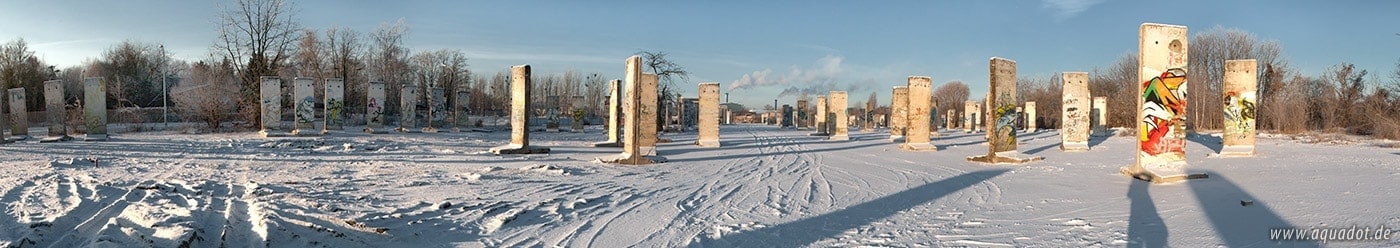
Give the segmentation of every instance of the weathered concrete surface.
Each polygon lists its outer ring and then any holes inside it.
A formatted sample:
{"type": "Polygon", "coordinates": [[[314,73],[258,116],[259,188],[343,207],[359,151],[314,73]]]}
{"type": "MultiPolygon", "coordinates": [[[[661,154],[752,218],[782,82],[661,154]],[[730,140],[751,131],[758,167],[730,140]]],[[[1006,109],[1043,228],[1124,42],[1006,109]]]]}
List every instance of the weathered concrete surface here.
{"type": "Polygon", "coordinates": [[[1106,107],[1107,97],[1093,97],[1092,107],[1090,116],[1092,128],[1091,135],[1098,135],[1111,136],[1112,134],[1109,129],[1108,131],[1106,114],[1107,106],[1106,107]]]}
{"type": "Polygon", "coordinates": [[[891,106],[892,117],[889,121],[889,129],[890,135],[889,140],[892,142],[901,142],[905,140],[906,133],[911,119],[909,113],[909,86],[895,86],[892,91],[891,106]]]}
{"type": "Polygon", "coordinates": [[[1123,174],[1158,183],[1205,177],[1198,172],[1189,172],[1185,158],[1186,131],[1184,125],[1186,115],[1187,65],[1189,60],[1187,28],[1182,26],[1145,23],[1140,26],[1139,47],[1139,82],[1133,82],[1142,95],[1138,98],[1136,106],[1140,144],[1136,146],[1136,162],[1120,170],[1123,174]]]}
{"type": "Polygon", "coordinates": [[[48,118],[48,137],[40,141],[42,142],[50,142],[71,140],[71,137],[67,135],[67,113],[64,98],[64,86],[61,80],[44,81],[44,93],[46,105],[46,114],[48,118]]]}
{"type": "Polygon", "coordinates": [[[1027,132],[1037,132],[1036,117],[1036,102],[1032,101],[1027,101],[1029,102],[1024,103],[1024,108],[1023,112],[1025,117],[1026,127],[1027,132]]]}
{"type": "Polygon", "coordinates": [[[84,140],[89,141],[101,141],[109,139],[106,100],[106,84],[104,79],[100,77],[92,77],[84,79],[84,99],[83,103],[84,109],[84,122],[87,130],[84,140]]]}
{"type": "Polygon", "coordinates": [[[601,162],[640,165],[664,162],[664,158],[653,156],[647,156],[648,152],[654,154],[656,138],[656,121],[657,110],[655,105],[656,89],[655,75],[643,73],[641,67],[643,62],[640,56],[630,56],[625,63],[625,87],[626,95],[623,105],[623,117],[625,132],[623,138],[623,153],[616,155],[596,158],[601,162]],[[650,97],[645,96],[649,88],[651,92],[650,97]],[[651,101],[646,101],[649,97],[651,101]],[[650,121],[650,125],[645,124],[650,121]]]}
{"type": "Polygon", "coordinates": [[[537,147],[529,145],[529,119],[531,83],[531,70],[529,65],[518,65],[511,68],[512,77],[511,86],[511,130],[512,132],[510,144],[491,148],[490,152],[498,155],[507,154],[533,154],[548,153],[551,149],[544,147],[537,147]]]}
{"type": "Polygon", "coordinates": [[[827,96],[816,96],[816,108],[814,120],[816,128],[814,133],[808,134],[811,136],[826,136],[830,135],[830,124],[831,118],[830,116],[827,96]]]}
{"type": "Polygon", "coordinates": [[[400,108],[399,106],[400,117],[399,124],[395,131],[406,133],[417,133],[422,131],[418,127],[417,109],[416,107],[419,101],[420,92],[418,86],[413,84],[404,84],[400,91],[400,108]]]}
{"type": "Polygon", "coordinates": [[[385,83],[381,82],[370,82],[367,89],[366,104],[366,127],[364,131],[368,133],[378,134],[387,133],[383,128],[386,117],[384,109],[386,96],[385,83]]]}
{"type": "Polygon", "coordinates": [[[719,136],[719,105],[720,87],[719,83],[703,83],[699,85],[699,113],[697,126],[698,128],[698,138],[696,144],[702,147],[720,147],[719,136]]]}
{"type": "Polygon", "coordinates": [[[621,80],[611,80],[609,84],[608,101],[607,132],[608,140],[594,144],[595,147],[622,147],[623,143],[621,139],[622,131],[623,93],[623,89],[621,84],[621,80]]]}
{"type": "Polygon", "coordinates": [[[1229,157],[1246,157],[1255,155],[1256,115],[1257,62],[1253,59],[1226,61],[1223,89],[1224,109],[1224,125],[1222,137],[1223,145],[1219,155],[1229,157]]]}
{"type": "Polygon", "coordinates": [[[324,88],[323,119],[323,128],[322,133],[325,134],[332,130],[344,130],[345,117],[344,98],[344,81],[339,78],[331,78],[324,81],[324,88]]]}
{"type": "Polygon", "coordinates": [[[849,130],[849,120],[847,112],[848,106],[846,91],[830,91],[828,97],[829,105],[828,107],[832,113],[834,120],[832,126],[831,135],[829,140],[836,140],[840,141],[849,140],[848,132],[849,130]]]}
{"type": "Polygon", "coordinates": [[[260,109],[261,129],[260,134],[265,137],[287,136],[287,132],[282,129],[281,114],[282,106],[281,84],[281,80],[276,77],[265,76],[261,78],[260,86],[261,104],[260,109]]]}
{"type": "Polygon", "coordinates": [[[8,96],[8,101],[12,125],[11,126],[11,135],[21,139],[28,137],[28,124],[26,100],[26,93],[24,88],[12,88],[7,90],[8,96]]]}
{"type": "Polygon", "coordinates": [[[1016,62],[1008,59],[993,57],[989,61],[990,75],[988,97],[986,101],[988,110],[985,124],[987,132],[989,152],[985,155],[968,157],[968,161],[996,164],[1020,164],[1043,159],[1043,157],[1025,156],[1017,152],[1017,133],[1014,125],[1018,115],[1015,110],[1017,103],[1016,62]]]}
{"type": "Polygon", "coordinates": [[[453,111],[452,132],[458,132],[473,129],[474,125],[470,121],[469,116],[470,91],[465,89],[458,89],[455,94],[453,111]]]}
{"type": "Polygon", "coordinates": [[[901,150],[912,151],[937,151],[937,147],[931,144],[930,131],[930,116],[934,111],[931,107],[932,89],[930,77],[920,76],[910,76],[907,80],[907,105],[908,113],[905,119],[908,125],[905,137],[905,143],[900,146],[901,150]]]}
{"type": "Polygon", "coordinates": [[[317,136],[321,134],[321,130],[314,130],[316,121],[315,114],[315,106],[316,101],[314,93],[314,78],[298,77],[294,79],[293,91],[294,93],[293,101],[294,109],[294,125],[295,129],[291,132],[295,136],[317,136]]]}
{"type": "Polygon", "coordinates": [[[1060,135],[1062,140],[1060,148],[1064,151],[1090,151],[1088,142],[1090,135],[1090,92],[1088,86],[1088,72],[1063,72],[1062,77],[1061,122],[1060,135]]]}

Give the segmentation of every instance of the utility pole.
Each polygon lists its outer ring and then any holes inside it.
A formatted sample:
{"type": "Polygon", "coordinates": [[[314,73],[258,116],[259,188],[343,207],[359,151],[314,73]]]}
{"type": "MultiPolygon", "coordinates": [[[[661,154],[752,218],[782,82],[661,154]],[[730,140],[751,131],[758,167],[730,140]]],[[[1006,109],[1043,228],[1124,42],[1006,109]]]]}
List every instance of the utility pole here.
{"type": "Polygon", "coordinates": [[[162,43],[160,46],[162,58],[161,59],[162,62],[161,65],[162,92],[163,110],[162,108],[163,116],[163,123],[165,130],[169,130],[168,121],[168,85],[166,73],[168,73],[166,64],[168,63],[167,58],[166,51],[162,43]]]}

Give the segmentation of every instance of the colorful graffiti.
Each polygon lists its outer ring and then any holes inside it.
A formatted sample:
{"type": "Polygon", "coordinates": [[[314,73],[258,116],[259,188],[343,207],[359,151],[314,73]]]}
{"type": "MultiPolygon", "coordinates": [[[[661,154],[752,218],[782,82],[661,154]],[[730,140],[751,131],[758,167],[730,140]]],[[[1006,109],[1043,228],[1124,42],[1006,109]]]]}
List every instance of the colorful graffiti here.
{"type": "Polygon", "coordinates": [[[1255,100],[1252,94],[1242,94],[1238,92],[1232,91],[1224,95],[1225,117],[1226,124],[1234,129],[1227,129],[1227,133],[1232,134],[1241,139],[1247,138],[1253,131],[1255,124],[1255,100]]]}
{"type": "Polygon", "coordinates": [[[301,99],[303,100],[296,104],[296,121],[299,123],[311,123],[315,120],[314,115],[314,107],[315,101],[314,97],[308,96],[301,99]]]}
{"type": "Polygon", "coordinates": [[[367,111],[369,115],[368,123],[383,124],[383,108],[380,103],[378,98],[369,98],[366,104],[367,111]]]}
{"type": "Polygon", "coordinates": [[[333,126],[342,126],[344,121],[342,115],[344,106],[344,102],[340,99],[334,98],[329,98],[327,101],[325,117],[327,121],[327,123],[333,126]]]}
{"type": "Polygon", "coordinates": [[[993,134],[996,138],[992,142],[997,152],[1004,151],[1009,151],[1016,150],[1016,135],[1014,125],[1017,118],[1016,108],[1015,104],[1004,104],[994,110],[995,120],[993,134]]]}
{"type": "Polygon", "coordinates": [[[1168,137],[1169,134],[1175,136],[1183,135],[1182,130],[1186,105],[1186,95],[1187,83],[1185,70],[1178,68],[1173,68],[1143,83],[1143,114],[1140,129],[1140,146],[1142,151],[1150,155],[1155,155],[1167,152],[1177,152],[1184,153],[1184,144],[1185,140],[1178,137],[1168,137]]]}

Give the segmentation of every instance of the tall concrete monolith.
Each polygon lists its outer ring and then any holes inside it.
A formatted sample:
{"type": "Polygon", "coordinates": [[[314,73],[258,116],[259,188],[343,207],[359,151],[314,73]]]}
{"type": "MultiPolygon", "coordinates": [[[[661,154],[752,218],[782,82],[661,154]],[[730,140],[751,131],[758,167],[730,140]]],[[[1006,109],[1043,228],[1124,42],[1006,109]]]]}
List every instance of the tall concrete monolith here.
{"type": "Polygon", "coordinates": [[[832,121],[829,140],[835,140],[840,141],[849,140],[848,132],[849,130],[849,125],[847,93],[846,91],[830,91],[828,97],[828,107],[832,113],[831,114],[832,121]]]}
{"type": "Polygon", "coordinates": [[[51,142],[71,140],[73,138],[67,135],[67,119],[66,102],[64,98],[64,86],[61,80],[44,81],[44,93],[46,105],[46,114],[48,118],[48,137],[41,140],[41,142],[51,142]]]}
{"type": "Polygon", "coordinates": [[[394,130],[404,133],[418,133],[422,131],[418,128],[417,107],[419,100],[419,86],[412,84],[404,84],[400,91],[400,105],[399,109],[400,115],[399,126],[394,130]]]}
{"type": "Polygon", "coordinates": [[[446,98],[444,89],[437,87],[430,87],[430,89],[426,91],[428,94],[428,111],[425,117],[426,126],[421,130],[425,133],[435,133],[441,131],[442,128],[446,127],[446,123],[448,120],[448,116],[449,110],[446,104],[446,98]]]}
{"type": "Polygon", "coordinates": [[[643,73],[641,67],[643,62],[641,56],[632,56],[627,59],[625,64],[625,88],[626,94],[623,103],[623,120],[625,129],[623,138],[623,152],[619,155],[596,158],[603,162],[636,165],[640,165],[663,162],[664,158],[646,155],[655,153],[656,131],[655,121],[658,113],[655,105],[656,93],[656,75],[643,73]],[[645,124],[650,121],[650,125],[645,124]]]}
{"type": "Polygon", "coordinates": [[[331,78],[324,81],[324,89],[323,98],[325,99],[323,105],[323,128],[322,133],[327,134],[332,130],[344,130],[345,119],[344,82],[341,78],[331,78]]]}
{"type": "Polygon", "coordinates": [[[10,113],[11,129],[11,135],[16,136],[15,139],[24,139],[28,138],[28,117],[27,119],[26,93],[24,88],[13,88],[8,90],[8,101],[10,113]]]}
{"type": "Polygon", "coordinates": [[[811,119],[807,110],[808,106],[808,100],[798,100],[795,107],[794,112],[795,119],[794,124],[797,129],[807,129],[810,125],[811,119]]]}
{"type": "Polygon", "coordinates": [[[962,117],[963,121],[962,126],[965,133],[972,133],[976,131],[975,125],[977,124],[977,118],[979,111],[979,104],[975,101],[964,101],[964,111],[962,117]]]}
{"type": "Polygon", "coordinates": [[[875,111],[878,106],[878,101],[872,98],[864,104],[866,104],[862,111],[861,120],[863,120],[861,126],[861,131],[866,132],[873,132],[876,124],[876,120],[875,111]]]}
{"type": "MultiPolygon", "coordinates": [[[[719,147],[719,103],[720,87],[719,83],[703,83],[699,85],[699,113],[698,134],[697,145],[704,147],[719,147]]],[[[805,101],[800,103],[805,106],[805,101]]]]}
{"type": "Polygon", "coordinates": [[[10,138],[10,134],[8,132],[10,128],[9,119],[10,117],[8,111],[9,106],[4,105],[8,103],[7,97],[9,96],[0,97],[0,144],[4,144],[12,142],[10,138]]]}
{"type": "Polygon", "coordinates": [[[892,117],[890,120],[889,129],[890,135],[889,140],[892,142],[904,142],[907,131],[911,119],[909,113],[909,86],[895,86],[892,91],[891,106],[892,117]]]}
{"type": "Polygon", "coordinates": [[[829,124],[830,118],[828,117],[829,113],[828,102],[827,96],[816,96],[816,102],[815,106],[816,110],[814,114],[815,132],[808,135],[811,136],[826,136],[830,135],[830,128],[829,124]]]}
{"type": "Polygon", "coordinates": [[[550,149],[546,147],[531,146],[529,143],[529,112],[531,109],[531,69],[529,65],[518,65],[511,68],[512,77],[511,84],[511,140],[509,144],[491,148],[490,152],[498,155],[507,154],[534,154],[549,153],[550,149]]]}
{"type": "Polygon", "coordinates": [[[368,133],[377,134],[387,133],[388,131],[384,129],[384,123],[387,117],[385,113],[386,93],[385,83],[381,82],[370,82],[367,88],[366,105],[366,128],[363,130],[368,133]]]}
{"type": "Polygon", "coordinates": [[[934,102],[932,97],[930,97],[930,112],[929,110],[930,117],[928,121],[930,130],[930,137],[941,137],[941,133],[939,131],[939,127],[941,124],[941,108],[934,102]]]}
{"type": "Polygon", "coordinates": [[[1187,114],[1187,90],[1188,41],[1187,28],[1182,26],[1145,23],[1140,26],[1139,47],[1139,81],[1134,83],[1140,94],[1137,101],[1138,142],[1135,163],[1120,170],[1123,174],[1156,183],[1179,181],[1192,178],[1202,178],[1206,175],[1188,170],[1185,151],[1186,133],[1184,126],[1187,114]]]}
{"type": "Polygon", "coordinates": [[[260,78],[260,88],[261,104],[260,109],[261,129],[260,134],[264,137],[273,137],[286,136],[287,132],[282,127],[281,115],[282,107],[281,80],[277,77],[265,76],[260,78]]]}
{"type": "Polygon", "coordinates": [[[609,84],[608,101],[607,131],[608,140],[594,144],[595,147],[620,147],[624,144],[621,139],[623,119],[622,115],[623,109],[623,87],[620,80],[611,80],[609,84]]]}
{"type": "Polygon", "coordinates": [[[1091,135],[1101,136],[1113,135],[1107,126],[1107,119],[1106,115],[1107,105],[1106,107],[1107,97],[1093,97],[1090,116],[1092,128],[1091,135]]]}
{"type": "Polygon", "coordinates": [[[298,77],[294,79],[294,95],[293,99],[294,111],[294,123],[295,129],[291,132],[295,136],[316,136],[321,134],[321,130],[314,130],[316,121],[315,114],[315,105],[317,101],[314,94],[314,78],[298,77]]]}
{"type": "Polygon", "coordinates": [[[950,131],[956,127],[956,123],[958,119],[955,110],[951,109],[950,109],[946,111],[945,117],[946,123],[944,128],[950,130],[950,131]]]}
{"type": "Polygon", "coordinates": [[[465,89],[457,89],[455,93],[456,96],[453,103],[452,114],[452,119],[451,123],[453,132],[458,132],[471,129],[474,126],[470,122],[469,116],[470,91],[465,89]]]}
{"type": "Polygon", "coordinates": [[[1062,140],[1060,148],[1064,151],[1089,151],[1088,140],[1090,136],[1090,92],[1088,86],[1088,72],[1063,72],[1062,77],[1061,123],[1060,134],[1062,140]]]}
{"type": "Polygon", "coordinates": [[[1026,127],[1027,132],[1037,132],[1036,117],[1036,102],[1032,101],[1024,102],[1024,112],[1026,127]]]}
{"type": "Polygon", "coordinates": [[[903,150],[912,151],[937,151],[937,147],[931,144],[930,132],[932,132],[930,122],[933,109],[931,105],[932,93],[931,78],[924,76],[910,76],[907,80],[907,109],[908,113],[905,118],[908,126],[905,135],[905,142],[899,147],[903,150]]]}
{"type": "Polygon", "coordinates": [[[780,127],[787,128],[794,127],[793,119],[793,109],[791,105],[784,104],[779,108],[780,116],[781,116],[780,120],[780,127]]]}
{"type": "Polygon", "coordinates": [[[643,73],[641,77],[640,91],[638,92],[639,98],[639,110],[638,114],[646,119],[640,121],[639,127],[646,130],[639,131],[640,147],[641,155],[646,156],[656,156],[656,144],[663,140],[658,135],[658,125],[660,125],[658,116],[662,114],[660,110],[660,106],[657,105],[659,94],[658,88],[659,84],[659,77],[655,74],[643,73]]]}
{"type": "Polygon", "coordinates": [[[89,77],[84,80],[84,99],[83,103],[84,111],[84,122],[87,130],[84,140],[89,141],[101,141],[109,139],[106,100],[106,84],[104,78],[98,77],[89,77]]]}
{"type": "Polygon", "coordinates": [[[1226,63],[1223,83],[1224,115],[1224,128],[1222,136],[1223,146],[1219,154],[1228,157],[1244,157],[1253,156],[1255,152],[1256,114],[1257,62],[1253,58],[1243,60],[1227,60],[1226,63]]]}
{"type": "Polygon", "coordinates": [[[1026,156],[1017,151],[1018,140],[1015,125],[1018,115],[1015,110],[1017,102],[1016,62],[1008,59],[993,57],[989,61],[990,73],[989,92],[986,101],[987,108],[986,127],[989,150],[986,155],[968,157],[968,161],[996,164],[1019,164],[1043,159],[1043,157],[1026,156]]]}

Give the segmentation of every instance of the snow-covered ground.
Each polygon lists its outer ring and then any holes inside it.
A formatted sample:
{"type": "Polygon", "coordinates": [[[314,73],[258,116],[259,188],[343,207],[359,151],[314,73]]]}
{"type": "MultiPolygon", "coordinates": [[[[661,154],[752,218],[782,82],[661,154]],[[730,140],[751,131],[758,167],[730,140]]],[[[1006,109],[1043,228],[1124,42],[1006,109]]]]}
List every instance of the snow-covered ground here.
{"type": "Polygon", "coordinates": [[[107,142],[17,143],[0,145],[0,198],[0,247],[257,246],[391,247],[514,246],[615,247],[965,246],[984,247],[1120,247],[1124,246],[1229,247],[1313,246],[1400,247],[1400,236],[1381,241],[1334,241],[1313,243],[1269,240],[1269,227],[1400,227],[1400,150],[1355,142],[1310,142],[1283,136],[1260,136],[1256,158],[1216,158],[1208,155],[1220,147],[1216,136],[1193,136],[1188,150],[1191,167],[1209,174],[1210,178],[1155,186],[1120,175],[1117,169],[1132,162],[1133,137],[1096,137],[1090,152],[1061,153],[1054,130],[1020,135],[1020,151],[1047,159],[1018,166],[969,163],[964,157],[986,153],[984,135],[944,130],[936,152],[905,152],[887,140],[887,133],[851,132],[852,141],[835,142],[805,135],[807,131],[752,125],[722,126],[722,148],[696,148],[694,133],[662,135],[675,142],[659,144],[658,153],[671,161],[657,165],[629,166],[593,162],[595,157],[617,154],[620,148],[593,148],[588,145],[604,139],[597,126],[585,133],[532,133],[532,144],[554,148],[549,155],[495,156],[485,150],[508,142],[508,132],[369,135],[353,131],[315,138],[262,138],[253,133],[187,135],[175,133],[116,134],[107,142]]]}

